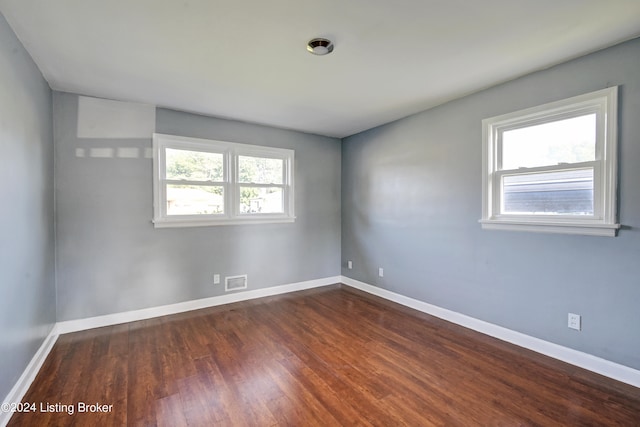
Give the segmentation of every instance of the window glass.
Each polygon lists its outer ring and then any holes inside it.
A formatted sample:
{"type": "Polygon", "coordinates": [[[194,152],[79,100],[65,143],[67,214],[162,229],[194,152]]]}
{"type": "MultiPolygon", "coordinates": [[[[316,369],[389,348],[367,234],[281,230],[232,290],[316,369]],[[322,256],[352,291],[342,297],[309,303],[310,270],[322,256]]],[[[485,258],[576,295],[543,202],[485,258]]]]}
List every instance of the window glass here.
{"type": "Polygon", "coordinates": [[[594,215],[594,179],[593,168],[561,171],[542,173],[503,176],[503,203],[502,212],[508,214],[551,215],[594,215]]]}
{"type": "Polygon", "coordinates": [[[171,148],[167,148],[165,152],[166,154],[166,179],[173,180],[207,181],[222,182],[224,175],[224,167],[223,154],[200,151],[191,151],[171,148]]]}
{"type": "Polygon", "coordinates": [[[168,184],[166,189],[167,209],[167,215],[201,215],[222,214],[224,211],[224,190],[222,186],[206,186],[202,185],[194,186],[168,184]]]}
{"type": "Polygon", "coordinates": [[[591,161],[595,161],[596,145],[596,113],[587,115],[504,131],[502,135],[502,169],[507,170],[530,167],[549,166],[564,163],[575,163],[591,161]]]}
{"type": "Polygon", "coordinates": [[[280,159],[244,156],[240,155],[238,160],[239,168],[239,182],[244,183],[267,184],[283,184],[284,161],[280,159]]]}
{"type": "Polygon", "coordinates": [[[284,211],[283,196],[283,189],[276,187],[256,187],[242,186],[240,190],[241,194],[240,203],[240,210],[242,214],[255,213],[281,213],[284,211]]]}

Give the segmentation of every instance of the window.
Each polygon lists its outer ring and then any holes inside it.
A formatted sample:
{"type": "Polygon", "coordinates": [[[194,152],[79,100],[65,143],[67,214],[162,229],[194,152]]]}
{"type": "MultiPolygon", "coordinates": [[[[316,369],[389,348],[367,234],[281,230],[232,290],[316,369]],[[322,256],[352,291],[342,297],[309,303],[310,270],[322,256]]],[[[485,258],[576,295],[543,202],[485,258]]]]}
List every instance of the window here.
{"type": "Polygon", "coordinates": [[[153,134],[154,170],[154,227],[177,227],[251,223],[294,222],[293,181],[294,150],[283,149],[159,134],[153,134]]]}
{"type": "Polygon", "coordinates": [[[616,160],[617,86],[568,99],[483,120],[483,215],[480,221],[482,228],[610,236],[615,236],[619,226],[616,222],[616,160]]]}

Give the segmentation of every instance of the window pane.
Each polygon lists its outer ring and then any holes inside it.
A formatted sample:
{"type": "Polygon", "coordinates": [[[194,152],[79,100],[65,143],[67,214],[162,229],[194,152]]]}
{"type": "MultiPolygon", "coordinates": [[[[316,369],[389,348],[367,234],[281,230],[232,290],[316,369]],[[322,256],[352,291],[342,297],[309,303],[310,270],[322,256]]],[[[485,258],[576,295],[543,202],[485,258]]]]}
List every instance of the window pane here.
{"type": "Polygon", "coordinates": [[[596,134],[596,113],[588,115],[502,132],[502,170],[516,169],[522,167],[532,167],[556,165],[560,163],[575,163],[595,160],[596,134]]]}
{"type": "Polygon", "coordinates": [[[509,214],[559,215],[594,215],[594,209],[593,198],[594,194],[594,182],[593,169],[586,169],[572,170],[532,174],[503,176],[503,204],[502,213],[509,214]]]}
{"type": "Polygon", "coordinates": [[[223,154],[207,152],[182,150],[166,148],[166,179],[173,180],[210,181],[215,181],[219,182],[223,181],[223,154]]]}
{"type": "Polygon", "coordinates": [[[283,194],[283,189],[275,187],[266,188],[262,187],[248,187],[244,186],[240,188],[241,195],[240,200],[240,212],[244,214],[251,213],[284,213],[283,194]]]}
{"type": "Polygon", "coordinates": [[[167,185],[167,215],[197,215],[220,214],[224,213],[224,199],[223,194],[224,188],[221,186],[197,186],[167,185]]]}
{"type": "Polygon", "coordinates": [[[263,158],[257,157],[239,156],[239,182],[244,183],[275,184],[282,184],[283,182],[284,161],[281,159],[263,158]]]}

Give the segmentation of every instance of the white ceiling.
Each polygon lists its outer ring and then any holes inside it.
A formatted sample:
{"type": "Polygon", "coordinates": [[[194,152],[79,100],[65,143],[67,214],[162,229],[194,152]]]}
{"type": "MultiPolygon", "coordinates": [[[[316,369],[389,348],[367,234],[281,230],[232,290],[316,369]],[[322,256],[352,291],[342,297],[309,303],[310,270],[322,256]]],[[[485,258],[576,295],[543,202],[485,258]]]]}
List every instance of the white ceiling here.
{"type": "Polygon", "coordinates": [[[0,9],[53,89],[100,97],[137,102],[331,136],[344,137],[411,114],[492,85],[640,35],[640,0],[320,0],[0,0],[0,9]],[[308,54],[305,43],[313,37],[328,37],[336,43],[334,53],[322,57],[308,54]]]}

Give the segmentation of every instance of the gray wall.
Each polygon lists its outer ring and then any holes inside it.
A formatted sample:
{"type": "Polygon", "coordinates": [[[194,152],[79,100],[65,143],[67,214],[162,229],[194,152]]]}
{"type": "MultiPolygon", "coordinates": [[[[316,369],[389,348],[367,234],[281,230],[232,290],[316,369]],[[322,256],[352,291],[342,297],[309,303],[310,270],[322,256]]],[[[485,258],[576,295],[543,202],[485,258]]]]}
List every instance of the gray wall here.
{"type": "Polygon", "coordinates": [[[0,398],[7,395],[51,329],[56,319],[55,304],[54,247],[53,154],[51,90],[29,55],[18,40],[0,13],[0,181],[3,185],[0,194],[0,398]]]}
{"type": "Polygon", "coordinates": [[[291,224],[275,224],[155,229],[152,224],[152,162],[150,158],[151,137],[128,137],[128,131],[119,129],[137,121],[127,117],[128,111],[116,112],[103,120],[78,108],[88,99],[76,95],[54,92],[54,114],[57,167],[56,171],[58,320],[63,321],[168,304],[223,294],[225,287],[212,285],[214,274],[229,275],[248,274],[249,290],[340,275],[340,214],[341,149],[340,140],[273,128],[161,109],[156,110],[156,132],[295,149],[295,199],[297,220],[291,224]]]}
{"type": "Polygon", "coordinates": [[[343,142],[342,244],[343,274],[386,289],[543,339],[640,369],[640,166],[640,39],[631,41],[501,85],[381,127],[346,138],[343,142]],[[481,216],[481,119],[604,88],[611,85],[620,85],[619,148],[620,154],[620,221],[624,226],[618,237],[611,238],[481,230],[478,220],[481,216]],[[578,332],[567,328],[567,312],[583,315],[583,330],[578,332]],[[384,279],[377,276],[377,267],[384,267],[384,279]],[[347,259],[353,261],[353,271],[345,268],[347,259]]]}

